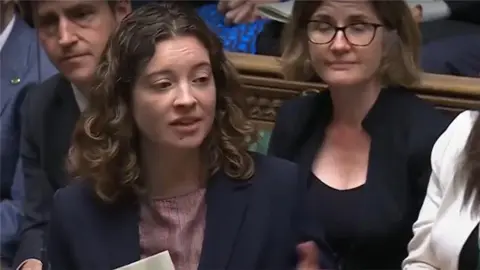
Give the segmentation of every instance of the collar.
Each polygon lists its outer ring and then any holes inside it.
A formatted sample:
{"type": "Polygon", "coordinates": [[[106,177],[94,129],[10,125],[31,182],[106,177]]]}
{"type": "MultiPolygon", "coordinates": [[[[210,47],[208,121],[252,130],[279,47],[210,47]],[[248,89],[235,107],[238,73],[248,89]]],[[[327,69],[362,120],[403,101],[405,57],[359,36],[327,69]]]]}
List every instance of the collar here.
{"type": "Polygon", "coordinates": [[[73,88],[73,92],[75,99],[75,100],[79,108],[80,112],[83,112],[87,106],[88,105],[88,101],[84,94],[73,84],[71,84],[72,90],[73,88]]]}
{"type": "Polygon", "coordinates": [[[12,18],[3,31],[3,32],[0,33],[0,51],[2,50],[5,44],[13,29],[14,24],[16,19],[16,15],[14,14],[12,18]]]}

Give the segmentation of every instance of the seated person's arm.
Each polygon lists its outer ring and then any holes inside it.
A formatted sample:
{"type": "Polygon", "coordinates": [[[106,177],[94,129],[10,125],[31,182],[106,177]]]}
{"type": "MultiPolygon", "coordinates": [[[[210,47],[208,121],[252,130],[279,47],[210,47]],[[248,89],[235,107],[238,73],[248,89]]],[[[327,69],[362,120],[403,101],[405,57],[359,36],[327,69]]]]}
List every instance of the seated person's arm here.
{"type": "Polygon", "coordinates": [[[230,23],[239,24],[252,22],[258,19],[256,9],[256,5],[271,2],[278,2],[281,0],[219,0],[217,5],[218,9],[221,13],[225,14],[225,20],[227,24],[230,23]]]}
{"type": "Polygon", "coordinates": [[[422,16],[425,21],[439,20],[444,19],[451,19],[463,21],[468,22],[479,23],[478,13],[480,8],[480,1],[469,1],[447,0],[443,1],[428,1],[420,2],[418,6],[421,6],[421,10],[422,16]]]}
{"type": "Polygon", "coordinates": [[[21,242],[15,260],[15,266],[23,265],[27,259],[32,264],[39,264],[42,259],[44,251],[44,235],[47,228],[53,197],[53,190],[40,163],[39,149],[35,137],[36,128],[37,116],[32,109],[31,103],[36,102],[30,98],[32,96],[27,94],[23,107],[21,144],[20,151],[24,174],[25,196],[23,204],[25,219],[21,231],[21,242]]]}
{"type": "Polygon", "coordinates": [[[416,103],[412,103],[411,111],[412,127],[413,134],[410,134],[409,150],[410,154],[408,168],[409,174],[409,178],[412,182],[413,189],[416,200],[413,204],[417,212],[421,208],[426,192],[432,168],[430,160],[431,155],[434,144],[451,123],[452,119],[451,117],[436,109],[430,104],[420,100],[416,103]]]}
{"type": "Polygon", "coordinates": [[[480,20],[479,16],[480,10],[480,1],[450,0],[446,0],[449,10],[449,19],[457,20],[462,21],[480,24],[480,20]]]}
{"type": "Polygon", "coordinates": [[[432,173],[428,187],[426,196],[419,216],[413,227],[414,236],[411,240],[408,246],[409,256],[403,261],[403,269],[436,269],[434,259],[430,245],[430,235],[440,203],[442,196],[439,180],[435,170],[432,173]]]}
{"type": "Polygon", "coordinates": [[[446,2],[442,0],[443,1],[418,1],[419,3],[415,5],[411,5],[412,10],[414,17],[417,22],[426,21],[431,21],[436,20],[445,19],[449,17],[451,13],[450,9],[446,2]]]}
{"type": "Polygon", "coordinates": [[[22,219],[21,202],[24,196],[23,173],[19,156],[21,121],[21,107],[26,95],[31,88],[35,87],[35,84],[27,84],[19,90],[7,105],[6,111],[2,116],[2,129],[0,135],[2,140],[1,149],[1,179],[2,189],[8,190],[8,197],[0,202],[0,242],[1,240],[0,248],[2,257],[9,261],[13,259],[16,250],[15,249],[18,242],[18,236],[22,219]]]}
{"type": "Polygon", "coordinates": [[[298,116],[311,115],[310,109],[313,108],[314,96],[306,95],[307,96],[298,97],[284,102],[278,110],[275,121],[275,125],[271,135],[268,150],[268,155],[270,155],[289,160],[293,160],[292,153],[298,151],[295,149],[304,143],[307,128],[311,123],[313,117],[300,118],[298,116]]]}
{"type": "Polygon", "coordinates": [[[46,238],[47,256],[49,263],[49,270],[58,270],[75,269],[74,265],[68,253],[68,247],[65,243],[65,239],[64,236],[65,232],[65,228],[62,228],[60,220],[63,218],[66,218],[64,214],[61,210],[62,206],[61,199],[61,193],[57,192],[54,197],[54,202],[52,208],[51,219],[49,223],[49,232],[46,238]]]}
{"type": "Polygon", "coordinates": [[[22,175],[23,173],[21,170],[21,164],[22,163],[18,162],[17,171],[11,189],[11,194],[12,200],[5,200],[1,201],[0,206],[0,237],[2,256],[7,256],[5,257],[12,258],[16,252],[11,248],[14,248],[17,240],[19,229],[22,219],[21,202],[24,195],[23,179],[22,175]]]}

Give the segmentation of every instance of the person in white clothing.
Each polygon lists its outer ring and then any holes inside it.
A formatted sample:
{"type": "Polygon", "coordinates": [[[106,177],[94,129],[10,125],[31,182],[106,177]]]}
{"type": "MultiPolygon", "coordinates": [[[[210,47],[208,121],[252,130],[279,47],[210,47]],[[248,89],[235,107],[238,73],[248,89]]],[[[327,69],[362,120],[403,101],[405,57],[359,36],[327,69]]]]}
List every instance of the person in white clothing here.
{"type": "Polygon", "coordinates": [[[444,270],[463,269],[479,269],[479,255],[480,189],[480,121],[479,113],[475,111],[467,111],[460,114],[438,140],[433,149],[431,158],[432,164],[432,172],[426,196],[417,221],[413,225],[414,235],[408,246],[409,256],[403,261],[403,269],[440,269],[444,270]]]}

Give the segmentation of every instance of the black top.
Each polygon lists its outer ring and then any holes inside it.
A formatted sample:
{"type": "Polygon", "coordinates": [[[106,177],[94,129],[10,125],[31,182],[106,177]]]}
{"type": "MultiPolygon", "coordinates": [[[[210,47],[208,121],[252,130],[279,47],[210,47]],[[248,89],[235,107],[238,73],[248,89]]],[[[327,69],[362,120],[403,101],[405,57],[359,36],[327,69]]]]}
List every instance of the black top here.
{"type": "Polygon", "coordinates": [[[331,120],[332,110],[332,102],[328,91],[295,99],[286,103],[280,110],[270,142],[269,153],[299,163],[301,170],[301,177],[310,178],[310,189],[305,208],[310,218],[310,224],[304,227],[309,229],[305,234],[316,240],[324,235],[332,252],[336,267],[344,269],[400,269],[402,260],[407,256],[407,245],[412,236],[412,226],[417,217],[426,192],[430,171],[430,153],[435,141],[450,123],[451,119],[403,88],[391,88],[382,90],[376,102],[363,121],[363,126],[372,138],[366,183],[355,189],[344,191],[335,190],[327,186],[312,175],[311,168],[314,157],[323,140],[325,130],[331,120]]]}
{"type": "Polygon", "coordinates": [[[478,241],[479,237],[479,226],[477,225],[468,238],[463,246],[459,256],[458,267],[459,270],[475,270],[480,269],[479,258],[479,245],[478,241]]]}
{"type": "Polygon", "coordinates": [[[333,250],[341,254],[347,254],[350,250],[351,246],[359,237],[368,233],[372,219],[372,215],[369,215],[370,209],[366,203],[365,197],[369,195],[364,185],[347,190],[338,190],[329,186],[320,180],[312,173],[310,178],[311,184],[309,193],[307,197],[307,205],[309,205],[310,212],[316,219],[323,220],[322,225],[325,235],[325,239],[329,244],[333,250]],[[316,207],[314,206],[328,205],[333,207],[316,207]],[[329,217],[325,220],[323,217],[329,217]]]}

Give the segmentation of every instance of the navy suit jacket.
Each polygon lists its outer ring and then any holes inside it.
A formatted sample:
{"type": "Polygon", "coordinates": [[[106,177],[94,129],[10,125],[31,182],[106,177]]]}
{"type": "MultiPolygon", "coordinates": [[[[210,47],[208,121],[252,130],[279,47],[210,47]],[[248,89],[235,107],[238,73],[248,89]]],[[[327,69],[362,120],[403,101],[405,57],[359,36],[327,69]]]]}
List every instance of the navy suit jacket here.
{"type": "Polygon", "coordinates": [[[480,11],[480,1],[458,0],[445,0],[450,10],[451,14],[449,19],[463,21],[472,23],[476,24],[480,24],[480,19],[478,15],[480,11]]]}
{"type": "MultiPolygon", "coordinates": [[[[306,184],[298,180],[297,165],[281,159],[254,154],[255,166],[255,174],[249,181],[233,180],[221,171],[212,176],[207,187],[206,198],[207,209],[206,224],[201,256],[198,269],[203,270],[223,270],[227,269],[244,270],[278,270],[295,268],[295,245],[298,240],[295,228],[301,220],[296,208],[306,189],[306,184]]],[[[90,270],[111,270],[131,263],[140,259],[139,232],[139,205],[133,202],[121,205],[106,205],[97,199],[86,182],[72,184],[56,193],[51,217],[49,235],[47,239],[47,252],[51,270],[79,269],[90,270]]]]}
{"type": "Polygon", "coordinates": [[[18,237],[18,233],[22,215],[20,206],[23,195],[23,175],[19,161],[20,115],[20,107],[28,90],[32,85],[42,81],[56,73],[55,69],[41,49],[35,31],[17,16],[10,34],[0,54],[0,86],[1,91],[0,102],[0,179],[1,189],[0,218],[1,223],[0,228],[0,246],[1,254],[4,259],[10,259],[13,255],[18,237]]]}

